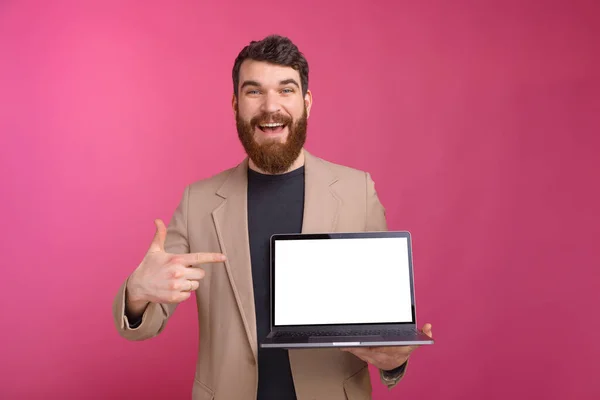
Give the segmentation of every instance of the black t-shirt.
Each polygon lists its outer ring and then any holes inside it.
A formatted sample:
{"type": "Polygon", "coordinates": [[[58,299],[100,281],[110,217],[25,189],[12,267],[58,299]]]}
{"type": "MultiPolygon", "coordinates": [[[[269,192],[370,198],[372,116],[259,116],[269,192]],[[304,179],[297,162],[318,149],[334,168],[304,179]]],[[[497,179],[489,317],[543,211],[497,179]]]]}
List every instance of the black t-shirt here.
{"type": "MultiPolygon", "coordinates": [[[[300,233],[302,228],[304,205],[304,166],[291,172],[279,175],[267,175],[248,169],[248,228],[257,325],[257,335],[259,341],[269,333],[270,294],[269,279],[269,247],[270,235],[278,233],[300,233]]],[[[290,367],[288,352],[283,349],[264,349],[258,348],[258,367],[259,373],[258,400],[278,399],[279,400],[296,399],[295,390],[290,367]]]]}

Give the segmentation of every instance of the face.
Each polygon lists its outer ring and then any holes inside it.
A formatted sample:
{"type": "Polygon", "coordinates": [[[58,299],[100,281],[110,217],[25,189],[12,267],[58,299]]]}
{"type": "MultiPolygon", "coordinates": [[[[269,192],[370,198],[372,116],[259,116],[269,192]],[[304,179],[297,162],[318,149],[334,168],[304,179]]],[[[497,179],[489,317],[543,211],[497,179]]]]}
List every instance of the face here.
{"type": "Polygon", "coordinates": [[[299,72],[292,68],[247,59],[241,64],[239,76],[238,97],[233,97],[233,107],[236,117],[236,124],[239,138],[250,159],[263,171],[273,174],[283,173],[289,169],[300,154],[306,139],[307,122],[312,102],[312,96],[309,91],[303,97],[299,72]]]}

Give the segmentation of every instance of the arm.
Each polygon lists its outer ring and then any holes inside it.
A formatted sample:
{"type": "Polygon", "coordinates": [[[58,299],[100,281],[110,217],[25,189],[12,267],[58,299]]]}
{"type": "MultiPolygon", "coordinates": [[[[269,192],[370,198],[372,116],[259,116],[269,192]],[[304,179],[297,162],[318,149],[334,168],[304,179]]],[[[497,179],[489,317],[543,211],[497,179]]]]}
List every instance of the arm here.
{"type": "MultiPolygon", "coordinates": [[[[113,303],[113,317],[118,332],[124,339],[137,341],[148,339],[161,333],[170,317],[176,309],[177,304],[169,304],[149,303],[132,300],[128,295],[128,289],[131,277],[130,275],[121,286],[113,303]]],[[[181,254],[189,252],[189,248],[187,232],[187,213],[189,189],[186,188],[183,196],[173,215],[167,230],[165,245],[165,251],[181,254]]]]}
{"type": "MultiPolygon", "coordinates": [[[[365,231],[387,231],[388,229],[385,209],[379,199],[376,191],[374,182],[369,173],[366,173],[366,197],[366,208],[367,206],[366,214],[365,231]]],[[[391,371],[379,370],[381,382],[390,389],[397,385],[403,376],[407,365],[405,362],[403,365],[391,371]]]]}

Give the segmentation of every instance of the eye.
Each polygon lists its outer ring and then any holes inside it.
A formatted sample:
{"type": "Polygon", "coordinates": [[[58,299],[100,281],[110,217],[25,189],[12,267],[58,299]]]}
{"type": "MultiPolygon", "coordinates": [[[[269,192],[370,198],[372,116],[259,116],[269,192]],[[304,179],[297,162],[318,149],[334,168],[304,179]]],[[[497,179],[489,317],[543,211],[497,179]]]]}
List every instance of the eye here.
{"type": "Polygon", "coordinates": [[[281,91],[285,94],[290,94],[294,92],[295,91],[291,88],[285,88],[281,91]]]}
{"type": "Polygon", "coordinates": [[[260,91],[256,89],[251,89],[253,90],[248,90],[246,93],[250,95],[256,95],[260,93],[260,91]]]}

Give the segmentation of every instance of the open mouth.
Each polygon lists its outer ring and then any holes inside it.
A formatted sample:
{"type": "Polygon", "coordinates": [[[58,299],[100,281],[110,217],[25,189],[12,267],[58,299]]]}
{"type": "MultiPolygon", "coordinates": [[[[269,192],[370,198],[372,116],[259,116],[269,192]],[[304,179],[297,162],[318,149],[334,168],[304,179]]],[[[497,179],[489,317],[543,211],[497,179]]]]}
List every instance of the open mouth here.
{"type": "Polygon", "coordinates": [[[286,126],[286,124],[282,123],[266,123],[264,124],[259,124],[258,127],[260,130],[266,133],[271,133],[273,134],[282,132],[286,126]]]}

